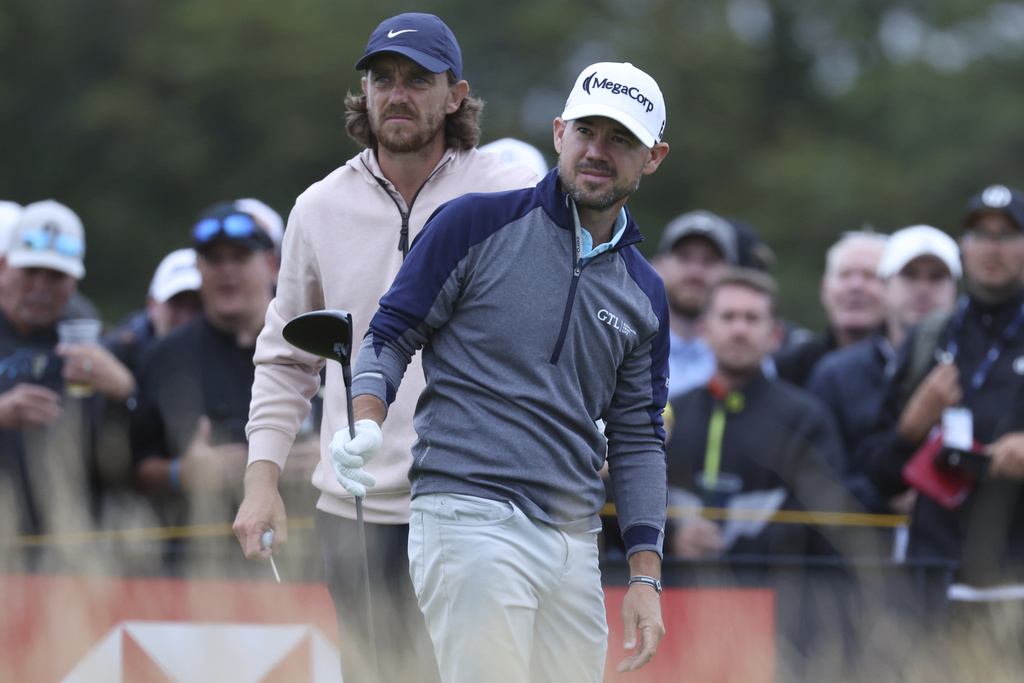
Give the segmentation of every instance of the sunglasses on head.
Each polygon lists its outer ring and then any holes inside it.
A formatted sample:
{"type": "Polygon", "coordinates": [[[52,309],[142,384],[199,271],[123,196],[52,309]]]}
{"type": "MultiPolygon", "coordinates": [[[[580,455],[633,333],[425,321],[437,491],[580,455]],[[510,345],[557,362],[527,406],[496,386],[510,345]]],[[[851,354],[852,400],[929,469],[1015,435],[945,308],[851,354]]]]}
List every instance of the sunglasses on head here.
{"type": "Polygon", "coordinates": [[[80,237],[36,229],[31,229],[23,232],[21,237],[24,245],[34,250],[42,250],[51,249],[62,255],[70,257],[80,257],[84,251],[84,242],[80,237]]]}
{"type": "Polygon", "coordinates": [[[254,220],[250,215],[242,213],[234,213],[220,218],[211,217],[200,220],[193,229],[193,235],[196,242],[200,244],[204,244],[220,234],[230,238],[244,238],[252,236],[261,230],[254,220]]]}

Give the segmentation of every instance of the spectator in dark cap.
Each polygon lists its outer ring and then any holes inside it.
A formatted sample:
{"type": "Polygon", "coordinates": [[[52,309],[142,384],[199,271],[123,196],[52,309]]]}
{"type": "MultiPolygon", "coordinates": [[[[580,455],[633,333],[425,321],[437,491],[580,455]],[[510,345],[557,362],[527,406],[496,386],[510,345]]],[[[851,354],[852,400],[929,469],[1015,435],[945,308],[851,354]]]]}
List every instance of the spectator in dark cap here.
{"type": "MultiPolygon", "coordinates": [[[[939,445],[957,431],[961,440],[983,443],[982,451],[990,457],[987,472],[976,480],[963,500],[940,502],[924,485],[913,510],[907,559],[947,560],[962,564],[955,580],[977,587],[1010,584],[1024,590],[1024,416],[1024,194],[1002,185],[993,185],[974,195],[967,204],[960,243],[966,291],[953,314],[942,319],[929,344],[919,346],[916,340],[926,332],[924,322],[911,334],[904,346],[881,408],[875,432],[865,445],[869,476],[883,495],[890,496],[905,491],[904,466],[925,443],[939,445]]],[[[993,599],[983,591],[981,599],[993,599]]]]}
{"type": "Polygon", "coordinates": [[[669,305],[671,326],[669,395],[670,399],[706,382],[712,376],[715,366],[714,355],[702,336],[700,322],[705,295],[714,279],[728,267],[737,264],[737,237],[734,228],[722,218],[708,211],[698,210],[681,215],[668,224],[663,232],[653,265],[664,281],[669,305]]]}
{"type": "MultiPolygon", "coordinates": [[[[253,356],[256,339],[263,327],[277,270],[273,240],[252,215],[227,202],[205,211],[191,232],[201,279],[202,315],[155,341],[139,361],[137,406],[132,415],[132,448],[137,486],[152,497],[167,524],[230,521],[240,499],[240,486],[248,457],[244,428],[247,420],[254,371],[253,356]]],[[[215,562],[237,561],[252,568],[227,541],[208,556],[215,562]]],[[[187,557],[185,544],[168,546],[169,561],[187,557]]],[[[300,478],[308,482],[310,461],[300,478]]],[[[298,469],[304,461],[297,457],[293,464],[298,469]]],[[[172,570],[188,568],[171,563],[172,570]]]]}
{"type": "Polygon", "coordinates": [[[747,221],[732,217],[725,217],[726,221],[732,226],[736,234],[737,242],[737,266],[767,272],[776,264],[776,258],[774,253],[771,249],[763,240],[755,227],[747,221]]]}

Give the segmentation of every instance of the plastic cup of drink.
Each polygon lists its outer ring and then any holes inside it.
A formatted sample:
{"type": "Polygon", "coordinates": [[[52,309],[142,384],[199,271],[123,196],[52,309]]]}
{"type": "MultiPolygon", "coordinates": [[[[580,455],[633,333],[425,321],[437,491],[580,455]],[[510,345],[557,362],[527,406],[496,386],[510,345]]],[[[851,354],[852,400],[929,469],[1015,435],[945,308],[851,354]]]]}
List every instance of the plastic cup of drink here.
{"type": "MultiPolygon", "coordinates": [[[[103,325],[102,321],[91,319],[71,319],[57,322],[58,337],[61,344],[98,343],[103,325]]],[[[95,389],[89,385],[69,382],[66,387],[67,395],[75,397],[89,397],[95,393],[95,389]]]]}
{"type": "Polygon", "coordinates": [[[704,517],[722,522],[727,519],[727,511],[731,498],[742,490],[743,482],[740,476],[732,473],[720,471],[713,475],[700,471],[695,476],[695,483],[705,511],[704,517]]]}

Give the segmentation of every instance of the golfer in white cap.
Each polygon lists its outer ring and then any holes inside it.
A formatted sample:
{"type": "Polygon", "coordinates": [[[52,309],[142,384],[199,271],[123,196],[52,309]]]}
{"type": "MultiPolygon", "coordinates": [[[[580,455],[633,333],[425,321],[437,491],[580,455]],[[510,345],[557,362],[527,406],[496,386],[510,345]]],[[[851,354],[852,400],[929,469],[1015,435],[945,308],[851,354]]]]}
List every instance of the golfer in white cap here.
{"type": "Polygon", "coordinates": [[[416,408],[409,549],[410,571],[445,683],[603,681],[608,632],[596,541],[606,492],[599,472],[608,463],[631,574],[622,609],[628,655],[618,666],[619,671],[636,671],[652,658],[664,631],[659,601],[662,540],[666,511],[666,476],[662,412],[666,402],[669,337],[668,307],[662,282],[635,247],[643,237],[624,206],[643,176],[655,172],[667,154],[664,99],[654,79],[628,63],[598,63],[582,72],[553,128],[559,166],[532,189],[458,198],[440,209],[427,224],[372,321],[355,362],[353,386],[357,436],[338,432],[329,449],[340,481],[371,488],[375,479],[361,468],[380,448],[380,428],[412,356],[420,347],[427,382],[416,408]],[[594,422],[605,421],[604,436],[594,422]]]}

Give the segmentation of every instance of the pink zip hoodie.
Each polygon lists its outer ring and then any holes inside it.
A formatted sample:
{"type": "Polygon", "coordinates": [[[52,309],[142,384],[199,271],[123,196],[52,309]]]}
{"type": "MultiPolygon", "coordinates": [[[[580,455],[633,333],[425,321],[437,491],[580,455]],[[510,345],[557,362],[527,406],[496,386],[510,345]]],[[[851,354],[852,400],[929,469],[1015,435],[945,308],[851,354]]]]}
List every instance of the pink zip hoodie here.
{"type": "MultiPolygon", "coordinates": [[[[388,290],[404,259],[398,245],[403,212],[409,212],[409,243],[440,204],[466,193],[499,191],[533,186],[537,179],[527,167],[505,167],[497,155],[449,149],[416,197],[411,210],[380,170],[373,150],[365,150],[299,196],[290,215],[282,249],[282,261],[276,297],[271,303],[255,351],[256,370],[248,425],[249,463],[268,459],[283,469],[289,450],[319,386],[319,372],[325,361],[293,347],[282,338],[282,327],[295,315],[324,308],[349,310],[353,317],[353,353],[357,352],[381,296],[388,290]]],[[[365,520],[371,523],[407,524],[409,518],[411,446],[416,437],[413,425],[414,406],[425,385],[420,358],[415,356],[384,424],[382,450],[365,468],[377,479],[363,503],[365,520]]],[[[335,432],[347,428],[346,399],[340,364],[327,363],[324,415],[321,430],[321,457],[312,481],[321,492],[317,507],[327,513],[355,519],[355,501],[337,482],[326,448],[335,432]]]]}

